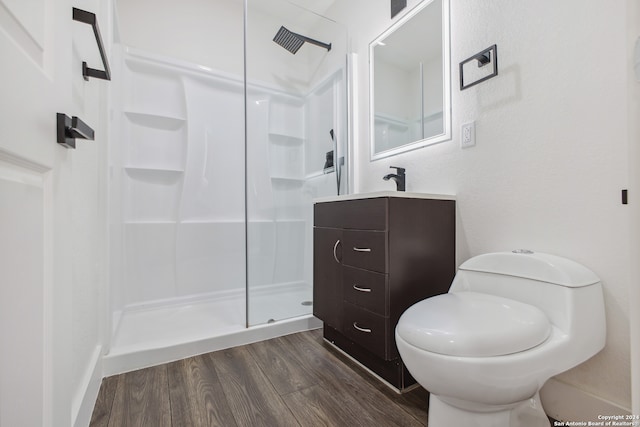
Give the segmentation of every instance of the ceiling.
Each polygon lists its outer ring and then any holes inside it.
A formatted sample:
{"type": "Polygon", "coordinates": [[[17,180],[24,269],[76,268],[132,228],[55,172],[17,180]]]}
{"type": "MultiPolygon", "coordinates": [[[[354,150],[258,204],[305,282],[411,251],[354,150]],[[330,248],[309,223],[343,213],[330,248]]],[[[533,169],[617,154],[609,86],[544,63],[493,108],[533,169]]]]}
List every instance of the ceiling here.
{"type": "Polygon", "coordinates": [[[263,0],[248,0],[249,14],[252,10],[256,10],[264,14],[279,18],[284,23],[294,23],[303,28],[308,28],[313,26],[322,18],[327,19],[324,13],[338,0],[274,0],[267,2],[263,0]]]}

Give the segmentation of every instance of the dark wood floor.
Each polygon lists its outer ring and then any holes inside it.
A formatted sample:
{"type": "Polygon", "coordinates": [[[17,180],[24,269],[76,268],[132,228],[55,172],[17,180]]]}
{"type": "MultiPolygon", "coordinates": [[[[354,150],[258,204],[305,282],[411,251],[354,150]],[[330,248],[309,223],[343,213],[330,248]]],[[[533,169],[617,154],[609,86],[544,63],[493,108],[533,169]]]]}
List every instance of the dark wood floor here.
{"type": "Polygon", "coordinates": [[[103,380],[90,426],[225,426],[275,427],[284,426],[425,426],[427,421],[428,394],[421,387],[399,396],[345,357],[323,342],[321,330],[315,330],[198,356],[168,364],[110,377],[103,380]]]}

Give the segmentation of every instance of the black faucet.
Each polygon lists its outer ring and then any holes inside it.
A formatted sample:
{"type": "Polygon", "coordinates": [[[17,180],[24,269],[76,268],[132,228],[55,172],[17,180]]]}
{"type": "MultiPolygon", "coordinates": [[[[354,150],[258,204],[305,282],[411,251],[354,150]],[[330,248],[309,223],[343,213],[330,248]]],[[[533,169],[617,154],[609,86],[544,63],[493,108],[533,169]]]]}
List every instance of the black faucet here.
{"type": "Polygon", "coordinates": [[[390,166],[390,168],[398,170],[396,174],[389,174],[384,176],[382,180],[388,181],[386,180],[393,179],[396,183],[397,191],[405,191],[406,181],[405,168],[390,166]]]}

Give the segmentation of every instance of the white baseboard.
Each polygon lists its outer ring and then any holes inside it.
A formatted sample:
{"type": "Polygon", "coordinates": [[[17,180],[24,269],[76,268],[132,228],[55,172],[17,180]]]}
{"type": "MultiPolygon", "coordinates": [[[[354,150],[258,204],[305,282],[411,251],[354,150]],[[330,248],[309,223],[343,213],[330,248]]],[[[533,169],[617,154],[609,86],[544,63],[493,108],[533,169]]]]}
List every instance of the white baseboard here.
{"type": "Polygon", "coordinates": [[[102,346],[100,345],[95,347],[94,351],[91,357],[81,383],[77,391],[75,392],[72,404],[72,418],[74,427],[85,427],[89,425],[102,380],[102,346]]]}
{"type": "Polygon", "coordinates": [[[598,416],[613,415],[630,415],[630,410],[587,392],[552,378],[543,387],[540,392],[541,401],[547,415],[559,421],[582,421],[586,422],[590,421],[595,422],[603,420],[598,416]]]}

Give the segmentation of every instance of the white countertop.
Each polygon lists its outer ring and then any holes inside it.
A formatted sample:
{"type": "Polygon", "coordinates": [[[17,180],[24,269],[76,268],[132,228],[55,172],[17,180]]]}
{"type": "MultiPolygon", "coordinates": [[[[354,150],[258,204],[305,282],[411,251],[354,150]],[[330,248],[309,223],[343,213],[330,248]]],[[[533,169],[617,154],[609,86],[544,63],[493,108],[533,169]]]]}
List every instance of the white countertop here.
{"type": "Polygon", "coordinates": [[[396,191],[378,191],[380,192],[361,193],[322,197],[313,200],[314,203],[319,203],[340,201],[373,198],[388,197],[411,198],[431,199],[438,200],[455,200],[455,196],[446,194],[417,193],[396,191]]]}

